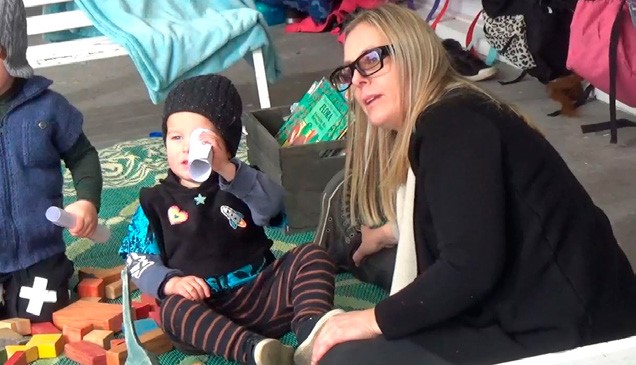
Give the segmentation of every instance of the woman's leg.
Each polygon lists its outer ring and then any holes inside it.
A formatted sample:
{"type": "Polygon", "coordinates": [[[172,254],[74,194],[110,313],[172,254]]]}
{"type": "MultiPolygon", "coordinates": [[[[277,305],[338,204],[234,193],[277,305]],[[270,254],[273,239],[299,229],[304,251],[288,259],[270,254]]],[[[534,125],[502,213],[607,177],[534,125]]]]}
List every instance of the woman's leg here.
{"type": "MultiPolygon", "coordinates": [[[[523,347],[504,332],[500,327],[494,326],[482,328],[476,328],[449,323],[403,339],[389,341],[381,337],[372,340],[354,341],[336,346],[326,354],[319,363],[320,365],[343,364],[351,365],[362,364],[382,364],[386,363],[409,364],[490,364],[503,362],[530,356],[537,355],[537,351],[531,351],[523,347]]],[[[544,349],[547,353],[553,349],[544,349]]]]}
{"type": "Polygon", "coordinates": [[[369,340],[353,341],[337,345],[333,348],[319,361],[318,365],[339,365],[343,364],[352,365],[372,365],[397,364],[406,365],[413,364],[434,365],[451,364],[422,347],[407,339],[388,341],[382,337],[369,340]]]}

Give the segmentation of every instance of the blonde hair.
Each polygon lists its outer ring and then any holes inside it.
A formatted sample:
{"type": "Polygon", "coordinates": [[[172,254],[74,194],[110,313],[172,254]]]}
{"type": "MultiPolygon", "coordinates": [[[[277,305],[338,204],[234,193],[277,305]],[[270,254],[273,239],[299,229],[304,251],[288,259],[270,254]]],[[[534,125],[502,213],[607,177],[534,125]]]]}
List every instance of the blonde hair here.
{"type": "Polygon", "coordinates": [[[387,4],[360,13],[345,29],[345,35],[362,23],[370,24],[381,33],[392,47],[391,62],[398,69],[400,80],[404,80],[401,86],[401,102],[405,111],[402,128],[397,131],[374,127],[370,125],[364,112],[350,96],[349,128],[347,134],[347,148],[345,168],[346,181],[344,194],[347,198],[353,225],[379,226],[387,221],[395,221],[395,195],[398,187],[405,182],[409,166],[408,152],[409,142],[419,114],[440,99],[445,92],[458,87],[466,87],[482,92],[483,91],[456,73],[452,67],[444,47],[434,32],[420,16],[412,11],[394,4],[387,4]]]}

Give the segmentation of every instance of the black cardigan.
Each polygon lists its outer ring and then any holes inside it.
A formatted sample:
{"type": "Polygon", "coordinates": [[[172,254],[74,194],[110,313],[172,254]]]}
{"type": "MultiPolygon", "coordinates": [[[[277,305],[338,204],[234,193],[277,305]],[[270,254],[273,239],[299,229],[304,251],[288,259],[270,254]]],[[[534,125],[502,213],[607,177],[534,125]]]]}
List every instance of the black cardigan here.
{"type": "Polygon", "coordinates": [[[629,263],[616,241],[608,218],[594,203],[557,152],[542,135],[505,107],[498,107],[491,101],[471,91],[452,93],[420,115],[409,148],[409,159],[416,178],[414,227],[419,277],[404,289],[379,303],[374,311],[385,338],[402,338],[451,321],[475,327],[498,326],[514,340],[529,348],[567,348],[636,333],[636,281],[629,263]]]}

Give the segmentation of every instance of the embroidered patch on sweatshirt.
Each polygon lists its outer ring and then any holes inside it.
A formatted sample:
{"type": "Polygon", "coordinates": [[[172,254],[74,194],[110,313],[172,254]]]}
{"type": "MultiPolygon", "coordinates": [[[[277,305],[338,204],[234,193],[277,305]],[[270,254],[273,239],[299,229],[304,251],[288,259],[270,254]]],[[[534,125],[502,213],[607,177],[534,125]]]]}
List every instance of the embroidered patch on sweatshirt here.
{"type": "Polygon", "coordinates": [[[242,218],[244,217],[241,213],[236,211],[229,206],[223,205],[220,209],[222,214],[228,219],[230,225],[234,230],[238,227],[245,228],[247,225],[246,221],[242,218]]]}
{"type": "Polygon", "coordinates": [[[173,225],[180,224],[186,222],[188,218],[188,213],[185,211],[181,210],[178,206],[174,205],[168,209],[168,216],[170,224],[173,225]]]}

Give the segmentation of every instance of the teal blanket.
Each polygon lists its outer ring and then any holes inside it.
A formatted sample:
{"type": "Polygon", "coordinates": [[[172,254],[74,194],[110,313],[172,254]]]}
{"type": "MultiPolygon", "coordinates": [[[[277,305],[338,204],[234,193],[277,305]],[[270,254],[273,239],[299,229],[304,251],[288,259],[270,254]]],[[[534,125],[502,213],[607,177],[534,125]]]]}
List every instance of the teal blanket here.
{"type": "Polygon", "coordinates": [[[268,80],[273,83],[280,75],[278,59],[267,32],[265,18],[257,11],[253,0],[75,0],[75,5],[84,11],[97,30],[125,48],[139,72],[148,90],[152,102],[156,104],[163,100],[173,85],[183,79],[202,74],[220,72],[244,57],[252,65],[251,51],[262,47],[268,80]]]}

